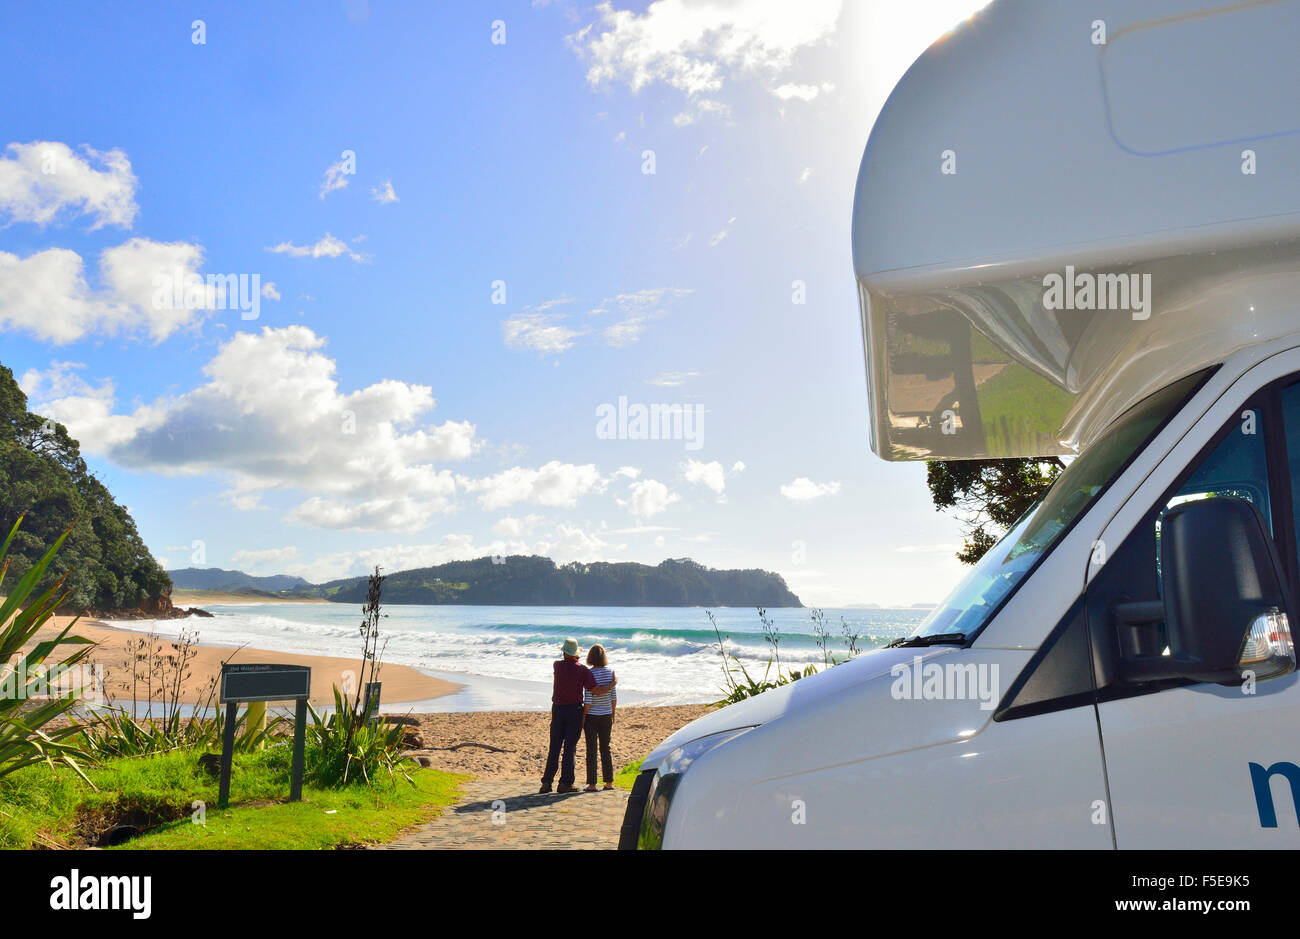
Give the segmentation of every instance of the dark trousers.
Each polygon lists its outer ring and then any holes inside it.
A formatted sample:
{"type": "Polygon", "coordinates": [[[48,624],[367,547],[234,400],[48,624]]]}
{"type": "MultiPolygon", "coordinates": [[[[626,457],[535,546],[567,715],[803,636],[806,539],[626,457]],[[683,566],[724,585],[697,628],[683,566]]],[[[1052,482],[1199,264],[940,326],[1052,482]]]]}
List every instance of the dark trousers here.
{"type": "Polygon", "coordinates": [[[560,771],[559,787],[572,787],[575,779],[575,759],[577,742],[581,734],[583,711],[583,704],[563,705],[552,704],[549,749],[542,783],[547,786],[551,785],[558,767],[560,771]],[[564,751],[561,765],[561,747],[564,751]]]}
{"type": "Polygon", "coordinates": [[[598,715],[588,714],[585,724],[585,736],[587,775],[587,784],[595,787],[597,780],[597,745],[599,749],[603,779],[605,783],[613,783],[614,775],[610,742],[614,715],[598,715]]]}

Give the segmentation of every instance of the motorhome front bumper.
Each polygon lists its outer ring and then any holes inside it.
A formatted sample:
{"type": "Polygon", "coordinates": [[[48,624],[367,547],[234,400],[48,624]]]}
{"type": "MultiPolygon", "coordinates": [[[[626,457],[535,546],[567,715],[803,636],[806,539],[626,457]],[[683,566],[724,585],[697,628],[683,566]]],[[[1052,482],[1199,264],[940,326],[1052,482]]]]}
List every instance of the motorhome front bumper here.
{"type": "Polygon", "coordinates": [[[620,834],[619,850],[657,850],[662,848],[666,823],[671,802],[684,774],[699,758],[723,744],[754,728],[753,726],[733,729],[701,737],[686,743],[669,752],[655,768],[643,771],[638,777],[629,800],[620,834]]]}

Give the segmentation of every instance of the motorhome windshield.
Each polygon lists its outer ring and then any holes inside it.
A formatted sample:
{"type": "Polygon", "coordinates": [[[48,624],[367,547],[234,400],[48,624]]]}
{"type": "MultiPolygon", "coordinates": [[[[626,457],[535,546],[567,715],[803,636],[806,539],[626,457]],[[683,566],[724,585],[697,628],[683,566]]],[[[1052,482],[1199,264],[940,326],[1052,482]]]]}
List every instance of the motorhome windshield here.
{"type": "Polygon", "coordinates": [[[1036,564],[1051,550],[1060,537],[1195,391],[1207,373],[1200,371],[1171,384],[1131,408],[1098,440],[1063,471],[1045,498],[1029,509],[981,559],[945,600],[913,632],[912,637],[957,634],[969,638],[980,630],[1036,564]]]}

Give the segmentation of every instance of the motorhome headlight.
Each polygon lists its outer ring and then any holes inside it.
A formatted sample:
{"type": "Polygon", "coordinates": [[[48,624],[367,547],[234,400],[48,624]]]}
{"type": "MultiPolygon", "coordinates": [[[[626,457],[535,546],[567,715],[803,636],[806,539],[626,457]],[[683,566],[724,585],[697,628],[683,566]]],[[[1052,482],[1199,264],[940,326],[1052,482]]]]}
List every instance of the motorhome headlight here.
{"type": "Polygon", "coordinates": [[[713,734],[690,741],[669,752],[660,763],[648,791],[637,844],[638,849],[656,850],[662,847],[663,837],[669,809],[674,793],[683,775],[697,759],[717,747],[754,728],[744,727],[713,734]]]}
{"type": "Polygon", "coordinates": [[[1296,666],[1296,655],[1288,620],[1285,612],[1273,607],[1259,614],[1252,622],[1244,643],[1238,666],[1245,677],[1248,673],[1256,680],[1268,679],[1293,671],[1296,666]]]}

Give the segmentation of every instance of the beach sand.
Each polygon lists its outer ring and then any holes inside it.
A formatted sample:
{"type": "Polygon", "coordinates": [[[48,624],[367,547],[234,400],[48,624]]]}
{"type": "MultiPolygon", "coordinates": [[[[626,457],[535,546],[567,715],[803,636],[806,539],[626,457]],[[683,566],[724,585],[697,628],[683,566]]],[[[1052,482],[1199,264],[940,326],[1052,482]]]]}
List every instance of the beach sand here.
{"type": "MultiPolygon", "coordinates": [[[[428,757],[433,768],[461,773],[471,773],[481,778],[541,778],[549,742],[549,712],[529,711],[471,712],[410,715],[418,721],[424,746],[417,754],[428,757]],[[494,752],[478,747],[462,747],[456,750],[445,749],[467,742],[485,744],[508,752],[494,752]]],[[[618,708],[611,738],[611,748],[615,770],[645,757],[653,747],[684,725],[714,709],[713,705],[682,705],[678,706],[634,706],[618,708]]],[[[585,786],[585,742],[580,739],[577,749],[577,771],[579,780],[585,786]]]]}
{"type": "MultiPolygon", "coordinates": [[[[491,779],[541,778],[549,742],[549,711],[495,711],[412,713],[388,706],[389,716],[418,724],[423,746],[413,750],[434,768],[491,779]],[[458,744],[483,744],[493,749],[458,744]]],[[[342,684],[345,670],[360,671],[360,660],[226,647],[197,645],[180,700],[187,705],[206,695],[209,680],[218,675],[223,661],[243,663],[266,662],[312,666],[312,704],[333,704],[331,684],[342,684]]],[[[615,770],[645,757],[653,747],[681,727],[714,709],[714,705],[648,706],[619,706],[610,744],[615,770]]],[[[130,661],[135,646],[148,635],[95,620],[80,620],[72,632],[98,644],[87,661],[104,666],[109,694],[119,706],[127,706],[132,698],[130,661]]],[[[411,667],[389,664],[381,668],[383,703],[420,702],[457,692],[463,685],[426,675],[411,667]]],[[[36,636],[37,641],[50,638],[72,618],[59,615],[36,636]]],[[[585,742],[580,740],[577,750],[577,770],[580,784],[585,779],[585,742]]],[[[170,641],[159,639],[156,645],[163,655],[175,654],[170,641]]],[[[193,619],[186,623],[202,633],[205,619],[193,619]]],[[[135,698],[145,700],[145,689],[137,684],[135,698]]],[[[69,654],[78,647],[68,645],[61,654],[69,654]]]]}
{"type": "Polygon", "coordinates": [[[257,604],[278,604],[282,603],[303,604],[326,604],[330,602],[319,598],[278,595],[267,595],[233,592],[201,590],[174,590],[171,595],[172,604],[177,607],[201,607],[206,604],[246,605],[257,604]]]}
{"type": "MultiPolygon", "coordinates": [[[[314,705],[333,704],[332,684],[345,687],[345,672],[360,676],[360,659],[306,655],[245,648],[200,645],[194,647],[188,670],[190,674],[182,689],[181,702],[192,705],[197,697],[205,696],[209,681],[220,674],[222,662],[306,665],[312,668],[310,701],[314,705]]],[[[132,697],[132,646],[148,636],[144,633],[115,627],[101,621],[82,619],[73,628],[72,632],[98,644],[87,660],[104,668],[108,694],[120,704],[129,704],[132,697]]],[[[386,664],[381,667],[382,699],[385,704],[426,700],[457,692],[462,685],[425,675],[409,666],[386,664]]],[[[70,621],[70,616],[57,616],[35,636],[37,641],[51,638],[70,621]]],[[[164,655],[175,655],[172,643],[160,638],[156,645],[164,655]]],[[[185,624],[202,633],[208,619],[194,618],[185,624]]],[[[56,652],[51,661],[76,651],[76,646],[65,646],[56,652]]],[[[146,690],[137,683],[135,697],[141,701],[146,700],[146,690]]],[[[161,700],[161,694],[156,688],[152,700],[161,700]]]]}

